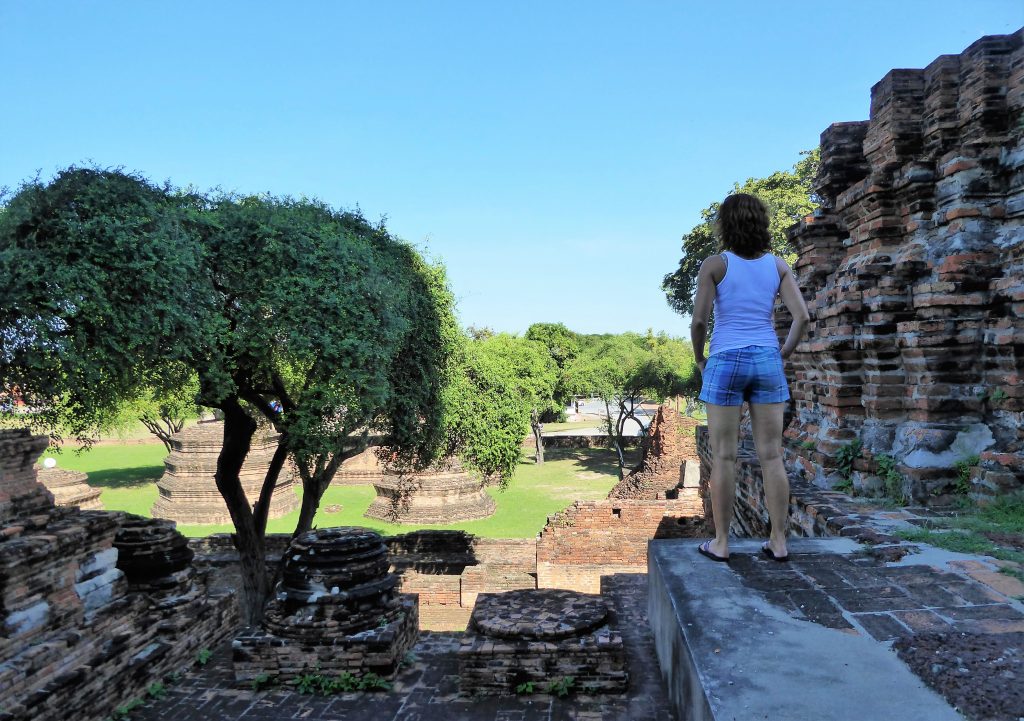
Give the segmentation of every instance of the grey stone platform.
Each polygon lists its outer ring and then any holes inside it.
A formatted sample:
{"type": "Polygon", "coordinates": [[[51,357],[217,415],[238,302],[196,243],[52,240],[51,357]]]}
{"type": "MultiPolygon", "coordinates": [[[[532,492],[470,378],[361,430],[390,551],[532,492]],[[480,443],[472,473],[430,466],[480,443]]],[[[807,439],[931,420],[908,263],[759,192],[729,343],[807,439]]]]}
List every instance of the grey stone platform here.
{"type": "MultiPolygon", "coordinates": [[[[885,644],[845,622],[826,625],[799,618],[745,580],[735,566],[758,564],[766,573],[778,572],[780,590],[798,573],[786,564],[758,560],[760,540],[735,540],[731,545],[732,564],[715,563],[698,554],[695,540],[652,540],[649,549],[649,616],[657,655],[671,703],[680,721],[724,721],[762,719],[797,721],[868,721],[896,719],[903,721],[953,721],[964,718],[910,671],[885,644]]],[[[823,539],[790,539],[790,551],[797,563],[802,557],[842,557],[859,549],[850,539],[823,539]]],[[[836,620],[847,617],[836,606],[836,620]]],[[[864,596],[874,596],[869,587],[864,596]]]]}

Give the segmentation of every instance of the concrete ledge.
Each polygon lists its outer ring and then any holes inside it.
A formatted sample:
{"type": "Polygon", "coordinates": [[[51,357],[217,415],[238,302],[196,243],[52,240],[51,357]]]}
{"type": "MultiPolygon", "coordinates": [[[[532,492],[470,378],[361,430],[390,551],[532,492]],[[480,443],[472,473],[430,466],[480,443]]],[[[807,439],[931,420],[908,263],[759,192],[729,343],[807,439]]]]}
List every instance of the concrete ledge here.
{"type": "MultiPolygon", "coordinates": [[[[955,721],[963,718],[910,671],[887,646],[850,629],[840,631],[795,618],[768,602],[762,593],[745,586],[728,564],[712,562],[696,553],[697,540],[651,540],[649,548],[649,617],[659,662],[672,707],[680,721],[731,721],[735,719],[785,719],[789,721],[863,721],[867,719],[899,719],[903,721],[955,721]]],[[[850,539],[790,539],[792,554],[849,553],[858,547],[850,539]]],[[[732,554],[757,554],[761,541],[743,540],[732,542],[732,554]]]]}

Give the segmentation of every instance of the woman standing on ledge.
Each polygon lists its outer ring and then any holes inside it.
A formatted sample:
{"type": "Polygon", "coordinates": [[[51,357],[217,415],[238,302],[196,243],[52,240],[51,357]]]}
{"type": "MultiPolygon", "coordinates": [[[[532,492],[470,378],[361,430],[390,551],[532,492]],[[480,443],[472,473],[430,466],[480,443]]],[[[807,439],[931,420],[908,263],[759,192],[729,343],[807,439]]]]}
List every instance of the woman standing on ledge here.
{"type": "Polygon", "coordinates": [[[786,542],[789,504],[789,486],[781,455],[784,403],[790,398],[782,362],[792,354],[808,326],[809,314],[789,265],[770,253],[769,219],[765,206],[754,196],[739,193],[728,196],[718,209],[716,230],[724,252],[707,258],[700,267],[690,336],[702,378],[702,389],[698,399],[705,401],[712,454],[711,497],[716,537],[699,545],[698,552],[716,561],[729,561],[728,534],[732,519],[735,496],[735,467],[742,402],[748,401],[757,453],[762,469],[766,501],[771,521],[771,534],[761,551],[776,562],[789,560],[786,542]],[[779,294],[794,319],[781,351],[773,322],[774,305],[779,294]],[[714,310],[715,325],[707,359],[703,354],[712,305],[714,310]]]}

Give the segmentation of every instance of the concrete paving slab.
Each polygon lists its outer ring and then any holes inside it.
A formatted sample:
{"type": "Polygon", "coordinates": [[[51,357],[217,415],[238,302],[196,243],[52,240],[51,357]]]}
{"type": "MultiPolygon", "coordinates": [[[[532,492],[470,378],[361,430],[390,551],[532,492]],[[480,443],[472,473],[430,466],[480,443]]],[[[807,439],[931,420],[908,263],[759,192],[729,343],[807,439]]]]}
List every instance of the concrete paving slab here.
{"type": "MultiPolygon", "coordinates": [[[[649,615],[655,646],[670,701],[681,721],[743,721],[765,719],[796,721],[854,721],[893,719],[904,721],[954,721],[964,718],[917,677],[883,644],[850,628],[835,629],[793,617],[767,599],[763,592],[748,587],[728,564],[711,562],[697,553],[695,540],[652,540],[649,551],[649,615]]],[[[790,539],[790,554],[849,554],[859,546],[846,538],[790,539]]],[[[759,554],[760,540],[733,541],[731,554],[759,554]]]]}

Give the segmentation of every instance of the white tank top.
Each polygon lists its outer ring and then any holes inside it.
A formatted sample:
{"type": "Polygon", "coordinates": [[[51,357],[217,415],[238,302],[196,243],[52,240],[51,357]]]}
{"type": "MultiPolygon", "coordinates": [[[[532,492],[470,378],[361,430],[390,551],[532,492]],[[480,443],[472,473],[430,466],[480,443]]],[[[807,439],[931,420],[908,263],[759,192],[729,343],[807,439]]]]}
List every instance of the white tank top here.
{"type": "Polygon", "coordinates": [[[779,348],[779,341],[774,326],[773,317],[775,302],[780,285],[780,278],[774,254],[767,254],[755,260],[746,260],[726,250],[726,274],[716,287],[716,297],[714,303],[714,324],[709,355],[729,350],[750,346],[779,348]]]}

